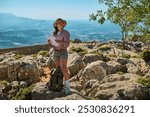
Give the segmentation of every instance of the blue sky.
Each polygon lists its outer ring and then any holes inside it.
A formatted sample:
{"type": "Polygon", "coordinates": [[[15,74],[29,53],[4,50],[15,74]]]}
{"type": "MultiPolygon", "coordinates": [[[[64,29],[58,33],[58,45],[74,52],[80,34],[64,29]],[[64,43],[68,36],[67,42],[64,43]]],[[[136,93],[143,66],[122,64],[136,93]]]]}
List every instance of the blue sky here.
{"type": "Polygon", "coordinates": [[[0,0],[0,12],[3,13],[11,13],[16,15],[19,16],[27,17],[37,19],[55,19],[59,17],[66,19],[72,20],[72,19],[76,20],[80,19],[89,19],[89,15],[96,12],[96,10],[101,9],[105,9],[107,8],[103,5],[98,4],[98,0],[0,0]]]}

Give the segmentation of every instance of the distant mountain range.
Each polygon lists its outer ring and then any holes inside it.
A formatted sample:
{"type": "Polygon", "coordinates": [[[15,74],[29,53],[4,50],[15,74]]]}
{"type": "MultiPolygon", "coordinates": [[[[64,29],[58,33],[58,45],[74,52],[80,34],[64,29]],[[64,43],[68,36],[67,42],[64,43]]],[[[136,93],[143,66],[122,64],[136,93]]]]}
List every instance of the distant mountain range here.
{"type": "MultiPolygon", "coordinates": [[[[23,29],[28,28],[26,29],[32,28],[30,29],[34,28],[38,28],[37,26],[41,25],[39,26],[46,25],[44,26],[48,25],[49,26],[52,21],[44,20],[38,20],[29,18],[14,16],[16,15],[5,13],[0,13],[0,28],[7,28],[5,27],[9,28],[7,27],[12,28],[20,28],[22,27],[23,29]]],[[[41,26],[40,28],[42,28],[41,26]]]]}
{"type": "MultiPolygon", "coordinates": [[[[47,36],[49,36],[53,29],[53,20],[38,20],[29,18],[14,16],[16,15],[5,13],[0,13],[0,48],[5,48],[21,46],[27,45],[42,44],[47,42],[47,36]]],[[[100,41],[106,41],[112,39],[114,39],[119,40],[121,36],[120,29],[119,27],[109,22],[107,22],[103,25],[100,25],[94,22],[90,22],[87,20],[67,20],[68,24],[66,28],[70,33],[71,35],[71,39],[79,38],[80,39],[83,41],[95,40],[100,41]]]]}

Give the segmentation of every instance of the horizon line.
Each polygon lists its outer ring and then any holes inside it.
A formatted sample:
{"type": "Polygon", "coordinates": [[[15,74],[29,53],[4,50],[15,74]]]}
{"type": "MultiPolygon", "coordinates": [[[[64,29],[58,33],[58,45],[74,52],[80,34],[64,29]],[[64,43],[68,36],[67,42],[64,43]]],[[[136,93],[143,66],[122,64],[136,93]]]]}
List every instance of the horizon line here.
{"type": "MultiPolygon", "coordinates": [[[[12,15],[18,17],[27,18],[27,19],[40,20],[51,20],[52,21],[57,19],[58,18],[53,19],[55,18],[48,18],[50,19],[46,18],[45,19],[43,18],[44,19],[40,18],[34,18],[26,16],[22,16],[14,14],[15,13],[5,12],[0,12],[0,14],[7,14],[12,15]]],[[[67,18],[64,20],[83,20],[90,21],[90,17],[89,19],[67,19],[67,18]]],[[[57,17],[60,18],[62,17],[57,17]]]]}

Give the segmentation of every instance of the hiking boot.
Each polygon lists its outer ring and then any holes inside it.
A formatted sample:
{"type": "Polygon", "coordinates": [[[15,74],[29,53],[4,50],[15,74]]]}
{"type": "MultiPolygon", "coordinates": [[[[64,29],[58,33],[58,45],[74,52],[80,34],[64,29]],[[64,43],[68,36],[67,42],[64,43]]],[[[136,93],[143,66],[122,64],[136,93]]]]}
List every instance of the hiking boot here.
{"type": "Polygon", "coordinates": [[[70,94],[70,87],[66,87],[65,90],[66,95],[70,94]]]}

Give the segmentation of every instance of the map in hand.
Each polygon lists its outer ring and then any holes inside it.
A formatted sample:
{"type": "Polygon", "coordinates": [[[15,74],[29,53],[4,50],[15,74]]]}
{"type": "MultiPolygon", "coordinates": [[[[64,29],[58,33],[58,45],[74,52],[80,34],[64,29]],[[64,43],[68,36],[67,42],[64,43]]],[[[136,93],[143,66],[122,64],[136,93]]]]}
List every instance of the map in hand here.
{"type": "Polygon", "coordinates": [[[51,45],[58,46],[58,42],[57,44],[56,39],[54,36],[50,36],[49,38],[51,41],[51,45]]]}

